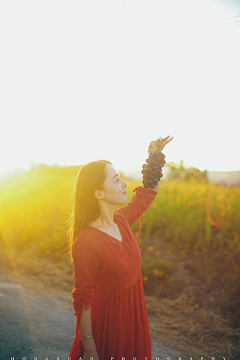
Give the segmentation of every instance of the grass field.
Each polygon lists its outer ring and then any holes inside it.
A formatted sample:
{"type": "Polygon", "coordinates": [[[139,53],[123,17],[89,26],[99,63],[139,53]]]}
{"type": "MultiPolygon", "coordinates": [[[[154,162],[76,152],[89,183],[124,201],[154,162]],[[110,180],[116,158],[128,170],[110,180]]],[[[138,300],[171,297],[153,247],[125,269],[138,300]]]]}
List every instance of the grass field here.
{"type": "MultiPolygon", "coordinates": [[[[240,290],[240,264],[239,260],[240,244],[240,187],[235,186],[229,187],[203,182],[185,182],[176,180],[167,182],[161,181],[159,191],[154,201],[142,217],[142,232],[140,240],[138,236],[137,221],[132,227],[137,239],[142,255],[142,271],[145,284],[149,287],[155,287],[171,286],[171,275],[173,271],[172,258],[178,261],[191,258],[196,263],[197,277],[206,276],[209,283],[216,281],[220,282],[229,296],[239,296],[240,290]]],[[[80,167],[65,167],[38,165],[22,176],[0,185],[0,245],[10,253],[21,253],[27,256],[53,261],[56,263],[67,262],[62,251],[67,246],[66,237],[68,227],[67,223],[71,208],[73,192],[73,184],[80,167]]],[[[128,184],[128,202],[134,194],[132,190],[142,184],[126,180],[128,184]]]]}

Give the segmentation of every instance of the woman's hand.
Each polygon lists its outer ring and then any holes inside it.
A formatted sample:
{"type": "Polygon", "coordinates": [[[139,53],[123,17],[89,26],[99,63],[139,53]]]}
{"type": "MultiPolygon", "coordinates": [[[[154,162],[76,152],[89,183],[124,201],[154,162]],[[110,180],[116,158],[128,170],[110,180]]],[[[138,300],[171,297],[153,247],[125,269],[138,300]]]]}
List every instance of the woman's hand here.
{"type": "Polygon", "coordinates": [[[171,141],[172,141],[173,137],[169,139],[170,136],[165,137],[167,138],[163,138],[159,137],[156,141],[152,141],[149,146],[148,151],[149,152],[158,152],[158,153],[162,151],[165,146],[171,141]]]}
{"type": "Polygon", "coordinates": [[[160,151],[164,149],[163,148],[175,137],[173,137],[169,139],[170,136],[165,137],[167,138],[162,138],[160,137],[157,141],[157,146],[160,150],[161,147],[161,150],[156,151],[158,152],[162,152],[160,151]]]}
{"type": "Polygon", "coordinates": [[[96,351],[92,352],[87,352],[85,350],[82,358],[82,360],[90,360],[90,356],[93,360],[100,360],[97,352],[96,351]]]}

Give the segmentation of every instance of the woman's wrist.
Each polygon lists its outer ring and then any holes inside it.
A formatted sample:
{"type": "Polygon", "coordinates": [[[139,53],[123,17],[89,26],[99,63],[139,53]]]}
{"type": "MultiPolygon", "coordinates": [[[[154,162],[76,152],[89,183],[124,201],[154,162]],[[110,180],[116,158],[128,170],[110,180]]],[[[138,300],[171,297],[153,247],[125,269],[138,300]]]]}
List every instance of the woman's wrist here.
{"type": "Polygon", "coordinates": [[[95,342],[93,337],[89,338],[88,338],[84,340],[83,339],[82,345],[83,343],[84,352],[89,353],[95,353],[93,352],[97,353],[97,350],[95,342]]]}

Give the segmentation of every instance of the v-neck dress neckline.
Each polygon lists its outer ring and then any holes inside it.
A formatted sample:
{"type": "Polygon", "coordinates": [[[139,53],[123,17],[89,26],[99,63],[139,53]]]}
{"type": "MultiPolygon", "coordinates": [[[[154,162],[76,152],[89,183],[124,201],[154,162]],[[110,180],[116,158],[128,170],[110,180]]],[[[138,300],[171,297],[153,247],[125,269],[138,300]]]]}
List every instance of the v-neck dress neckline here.
{"type": "Polygon", "coordinates": [[[122,239],[121,241],[107,233],[95,227],[88,225],[87,226],[91,228],[95,229],[109,236],[113,239],[119,243],[123,243],[123,236],[118,225],[115,223],[117,226],[121,235],[122,239]]]}

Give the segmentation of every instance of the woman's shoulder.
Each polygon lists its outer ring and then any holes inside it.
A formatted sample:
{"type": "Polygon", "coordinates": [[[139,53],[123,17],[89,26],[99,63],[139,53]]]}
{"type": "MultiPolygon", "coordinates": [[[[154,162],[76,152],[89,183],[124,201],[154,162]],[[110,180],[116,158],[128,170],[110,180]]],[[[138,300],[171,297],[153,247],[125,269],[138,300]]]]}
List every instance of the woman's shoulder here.
{"type": "Polygon", "coordinates": [[[94,245],[96,241],[96,237],[94,236],[93,235],[92,228],[90,227],[85,227],[77,236],[75,239],[74,246],[82,244],[85,245],[90,245],[90,246],[94,245]]]}
{"type": "Polygon", "coordinates": [[[95,238],[95,236],[93,236],[93,230],[92,225],[90,226],[87,225],[78,235],[79,236],[77,236],[75,241],[93,241],[95,238]]]}
{"type": "Polygon", "coordinates": [[[93,233],[89,227],[85,227],[78,235],[75,240],[74,245],[75,250],[79,251],[83,249],[88,250],[86,251],[91,251],[94,253],[100,253],[101,251],[99,241],[95,233],[93,235],[93,233]]]}

